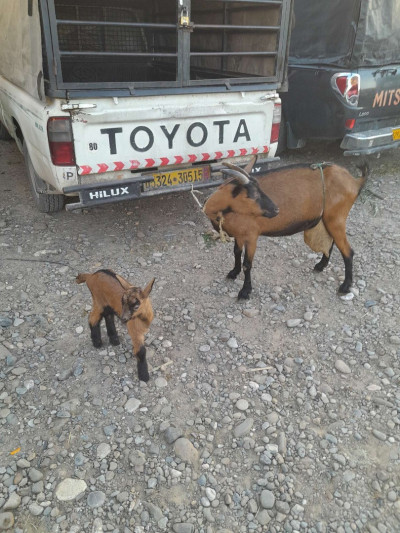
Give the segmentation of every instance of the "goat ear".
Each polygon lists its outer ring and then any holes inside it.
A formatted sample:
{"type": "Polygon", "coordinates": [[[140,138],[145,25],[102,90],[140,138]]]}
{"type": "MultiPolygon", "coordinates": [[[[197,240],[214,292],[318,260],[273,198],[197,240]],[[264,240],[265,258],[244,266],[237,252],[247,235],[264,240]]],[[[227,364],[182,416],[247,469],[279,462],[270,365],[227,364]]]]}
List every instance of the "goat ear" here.
{"type": "Polygon", "coordinates": [[[257,159],[257,155],[254,155],[247,164],[244,169],[248,175],[249,174],[250,174],[253,167],[256,163],[257,159]]]}
{"type": "Polygon", "coordinates": [[[155,278],[153,278],[143,290],[143,293],[146,298],[148,297],[153,287],[155,280],[155,278]]]}

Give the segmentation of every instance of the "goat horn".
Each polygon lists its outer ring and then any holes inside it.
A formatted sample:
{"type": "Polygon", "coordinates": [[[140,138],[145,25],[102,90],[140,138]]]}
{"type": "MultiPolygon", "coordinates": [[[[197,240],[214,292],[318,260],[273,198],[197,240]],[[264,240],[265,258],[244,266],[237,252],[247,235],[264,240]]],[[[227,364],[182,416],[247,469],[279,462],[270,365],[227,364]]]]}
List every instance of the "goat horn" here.
{"type": "Polygon", "coordinates": [[[247,171],[244,169],[238,166],[228,162],[225,162],[224,165],[231,169],[241,173],[243,175],[247,178],[250,179],[250,177],[247,171]]]}
{"type": "Polygon", "coordinates": [[[245,167],[244,170],[245,171],[246,171],[249,175],[257,160],[257,155],[256,153],[250,160],[245,167]]]}
{"type": "Polygon", "coordinates": [[[222,168],[221,171],[222,173],[232,177],[237,178],[240,183],[244,185],[248,184],[249,180],[243,173],[238,171],[234,169],[228,169],[222,168]]]}

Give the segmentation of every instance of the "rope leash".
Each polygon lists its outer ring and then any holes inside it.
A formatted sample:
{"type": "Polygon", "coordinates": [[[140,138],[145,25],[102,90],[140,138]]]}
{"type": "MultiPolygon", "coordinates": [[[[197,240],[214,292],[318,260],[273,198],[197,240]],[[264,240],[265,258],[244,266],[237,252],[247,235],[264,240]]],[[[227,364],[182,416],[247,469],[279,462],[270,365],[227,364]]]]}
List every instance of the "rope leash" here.
{"type": "Polygon", "coordinates": [[[322,190],[322,206],[321,215],[320,214],[321,218],[324,212],[326,196],[325,183],[324,177],[323,170],[326,166],[332,166],[333,164],[334,163],[326,162],[323,162],[319,163],[311,164],[310,167],[313,171],[319,169],[320,171],[321,182],[322,190]]]}

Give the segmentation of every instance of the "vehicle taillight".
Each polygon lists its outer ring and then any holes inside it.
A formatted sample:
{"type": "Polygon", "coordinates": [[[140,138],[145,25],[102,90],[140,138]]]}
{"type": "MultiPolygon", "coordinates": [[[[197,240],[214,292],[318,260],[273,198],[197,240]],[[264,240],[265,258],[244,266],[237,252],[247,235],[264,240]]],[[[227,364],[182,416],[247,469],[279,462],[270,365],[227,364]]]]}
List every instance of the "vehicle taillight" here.
{"type": "Polygon", "coordinates": [[[350,130],[354,128],[356,120],[354,119],[346,119],[345,124],[345,128],[350,130]]]}
{"type": "Polygon", "coordinates": [[[71,124],[70,119],[65,117],[52,117],[48,120],[47,127],[49,144],[52,161],[55,166],[75,166],[75,157],[73,143],[71,124]]]}
{"type": "Polygon", "coordinates": [[[273,114],[272,127],[271,132],[270,143],[274,143],[278,142],[279,136],[281,117],[281,103],[275,103],[274,106],[273,114]]]}
{"type": "Polygon", "coordinates": [[[353,106],[357,106],[359,97],[360,89],[360,78],[359,74],[349,73],[338,73],[333,76],[331,80],[332,87],[335,91],[339,92],[349,105],[353,106]]]}

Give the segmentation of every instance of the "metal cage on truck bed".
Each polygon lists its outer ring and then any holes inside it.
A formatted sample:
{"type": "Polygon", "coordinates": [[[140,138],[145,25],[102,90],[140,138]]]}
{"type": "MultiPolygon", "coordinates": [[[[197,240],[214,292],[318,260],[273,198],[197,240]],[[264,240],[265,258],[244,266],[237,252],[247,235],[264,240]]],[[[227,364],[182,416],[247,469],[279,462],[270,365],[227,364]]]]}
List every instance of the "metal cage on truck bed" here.
{"type": "Polygon", "coordinates": [[[111,4],[110,0],[40,0],[44,40],[46,94],[53,96],[62,96],[72,93],[83,96],[83,92],[106,91],[121,95],[139,93],[153,94],[159,92],[198,92],[203,86],[220,91],[243,86],[250,91],[253,84],[259,89],[262,84],[269,89],[279,89],[284,75],[291,1],[285,0],[114,0],[111,4]]]}

